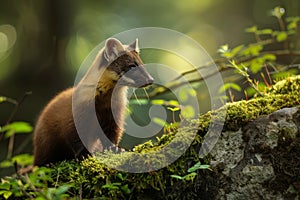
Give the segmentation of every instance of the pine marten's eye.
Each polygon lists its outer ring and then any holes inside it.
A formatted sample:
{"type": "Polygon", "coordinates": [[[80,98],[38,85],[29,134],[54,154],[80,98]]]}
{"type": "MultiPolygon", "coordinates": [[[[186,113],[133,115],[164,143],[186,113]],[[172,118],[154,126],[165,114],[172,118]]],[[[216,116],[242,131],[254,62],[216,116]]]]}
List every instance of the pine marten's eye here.
{"type": "Polygon", "coordinates": [[[138,65],[135,61],[134,64],[132,64],[128,65],[126,71],[128,71],[138,66],[138,65]]]}
{"type": "Polygon", "coordinates": [[[136,67],[136,65],[132,64],[128,66],[128,70],[129,70],[136,67]]]}

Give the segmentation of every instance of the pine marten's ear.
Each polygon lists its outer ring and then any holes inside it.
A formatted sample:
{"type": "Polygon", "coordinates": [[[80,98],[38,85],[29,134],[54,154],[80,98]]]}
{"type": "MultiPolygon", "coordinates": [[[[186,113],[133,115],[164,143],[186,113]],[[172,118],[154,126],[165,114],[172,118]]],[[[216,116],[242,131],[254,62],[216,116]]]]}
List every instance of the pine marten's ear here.
{"type": "Polygon", "coordinates": [[[104,52],[104,56],[107,61],[110,62],[114,61],[117,57],[121,55],[121,53],[125,51],[124,47],[123,46],[120,41],[114,38],[109,38],[111,39],[107,39],[106,42],[104,52]]]}
{"type": "Polygon", "coordinates": [[[131,51],[136,51],[138,54],[140,51],[138,44],[138,38],[136,38],[136,39],[133,43],[128,46],[128,49],[131,51]]]}

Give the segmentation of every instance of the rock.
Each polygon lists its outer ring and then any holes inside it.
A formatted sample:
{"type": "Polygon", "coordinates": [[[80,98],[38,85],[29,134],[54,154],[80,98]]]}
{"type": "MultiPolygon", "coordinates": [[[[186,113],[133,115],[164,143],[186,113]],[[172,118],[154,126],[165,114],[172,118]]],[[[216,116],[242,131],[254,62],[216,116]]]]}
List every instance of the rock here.
{"type": "Polygon", "coordinates": [[[257,119],[248,123],[237,131],[226,131],[222,133],[218,141],[213,149],[210,153],[211,157],[211,162],[218,174],[214,176],[219,186],[217,190],[214,190],[216,199],[300,199],[300,136],[299,126],[300,118],[300,110],[295,107],[291,108],[284,108],[274,112],[271,114],[257,119]]]}

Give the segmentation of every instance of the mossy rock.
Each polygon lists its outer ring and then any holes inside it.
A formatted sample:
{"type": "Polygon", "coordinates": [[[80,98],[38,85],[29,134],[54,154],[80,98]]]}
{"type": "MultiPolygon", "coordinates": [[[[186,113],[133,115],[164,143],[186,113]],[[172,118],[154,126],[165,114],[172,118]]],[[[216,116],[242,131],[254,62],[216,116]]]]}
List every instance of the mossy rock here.
{"type": "MultiPolygon", "coordinates": [[[[213,172],[203,170],[198,171],[198,175],[190,180],[182,180],[171,178],[171,175],[177,175],[183,177],[188,174],[187,170],[199,161],[209,163],[211,162],[209,156],[203,159],[199,159],[198,152],[210,124],[211,116],[216,115],[222,110],[226,109],[227,113],[224,126],[222,131],[236,131],[250,122],[262,116],[268,115],[282,108],[299,106],[300,100],[300,75],[281,81],[276,84],[262,97],[257,97],[248,101],[241,101],[227,104],[223,107],[216,111],[209,112],[196,121],[192,121],[192,128],[186,127],[178,129],[177,131],[163,136],[157,143],[147,142],[136,147],[135,151],[140,153],[147,152],[154,152],[160,150],[177,136],[182,135],[175,138],[185,138],[193,134],[196,123],[199,131],[192,144],[182,156],[176,161],[170,165],[160,170],[147,173],[140,173],[136,174],[119,172],[107,167],[94,158],[90,158],[85,160],[80,163],[72,163],[73,169],[68,169],[69,163],[61,163],[54,168],[55,175],[55,169],[63,171],[66,175],[65,180],[73,180],[77,188],[83,187],[83,197],[92,197],[104,195],[109,198],[124,198],[143,199],[147,197],[147,199],[161,199],[166,198],[177,199],[198,199],[202,196],[203,199],[207,199],[209,194],[205,192],[204,187],[202,193],[200,190],[202,186],[204,174],[210,174],[213,178],[216,174],[213,172]],[[121,183],[118,189],[100,188],[106,184],[112,184],[114,183],[121,183]],[[128,188],[128,190],[122,190],[122,187],[128,188]],[[125,179],[119,177],[126,177],[125,179]]],[[[110,154],[109,157],[115,156],[118,162],[113,165],[122,165],[123,159],[132,164],[132,168],[138,168],[140,162],[145,160],[143,159],[139,160],[135,155],[131,157],[132,153],[124,154],[110,154]]],[[[180,141],[175,145],[180,146],[180,142],[183,144],[188,143],[189,139],[180,141]]],[[[216,187],[211,180],[211,187],[216,187]]],[[[104,159],[103,163],[107,163],[104,159]]]]}
{"type": "MultiPolygon", "coordinates": [[[[91,157],[79,162],[77,161],[65,161],[54,165],[47,168],[47,176],[52,177],[45,181],[49,188],[57,188],[66,184],[69,185],[68,190],[64,193],[72,197],[108,199],[204,199],[225,198],[227,193],[231,191],[222,178],[228,178],[229,174],[223,173],[227,164],[213,160],[216,156],[207,152],[206,156],[199,158],[199,154],[203,141],[208,137],[206,134],[209,129],[211,120],[213,119],[222,123],[222,113],[226,112],[226,117],[222,129],[223,136],[230,133],[235,133],[227,137],[234,136],[247,146],[250,139],[246,137],[245,132],[241,130],[255,120],[262,117],[267,116],[283,108],[299,107],[300,101],[300,76],[295,76],[279,82],[272,86],[263,97],[257,97],[247,101],[241,101],[232,103],[228,103],[219,109],[201,115],[199,119],[188,122],[185,126],[163,136],[156,142],[150,141],[135,147],[133,151],[120,154],[115,154],[111,152],[107,152],[101,155],[101,162],[96,157],[91,157]],[[126,167],[138,171],[140,165],[145,165],[145,155],[149,156],[149,172],[139,173],[129,173],[116,170],[126,164],[126,167]],[[176,153],[181,153],[179,158],[169,165],[157,170],[153,171],[158,166],[165,162],[176,153]],[[207,164],[211,165],[210,170],[206,169],[198,169],[194,171],[189,170],[200,161],[203,167],[207,164]],[[159,151],[171,144],[174,148],[165,151],[163,155],[154,153],[159,151]],[[109,162],[109,166],[114,166],[115,169],[108,167],[105,163],[109,162]],[[223,188],[223,197],[220,193],[220,188],[223,188]]],[[[290,149],[299,149],[299,144],[294,143],[290,149]]],[[[279,169],[272,165],[277,173],[281,173],[279,169]]],[[[286,161],[274,159],[277,162],[285,163],[286,161]]],[[[291,159],[297,158],[300,163],[299,156],[295,155],[291,159]]],[[[270,149],[260,149],[262,150],[270,153],[270,149]]],[[[300,176],[299,171],[297,171],[295,176],[300,176]]],[[[275,165],[279,168],[285,166],[281,165],[275,165]]],[[[284,152],[276,152],[279,154],[284,154],[284,152]]],[[[295,139],[299,139],[299,135],[297,135],[295,139]]],[[[285,178],[281,176],[275,176],[279,178],[285,178]]],[[[268,174],[266,171],[261,174],[268,174]]],[[[33,190],[28,187],[27,190],[33,190]]],[[[279,147],[284,148],[284,145],[279,147]]]]}

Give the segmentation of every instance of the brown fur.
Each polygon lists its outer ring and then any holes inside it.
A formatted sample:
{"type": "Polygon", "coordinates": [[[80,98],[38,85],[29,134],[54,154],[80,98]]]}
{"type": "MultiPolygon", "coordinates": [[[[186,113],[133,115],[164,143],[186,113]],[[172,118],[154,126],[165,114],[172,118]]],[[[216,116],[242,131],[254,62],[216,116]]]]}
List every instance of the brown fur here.
{"type": "MultiPolygon", "coordinates": [[[[70,88],[60,93],[49,102],[42,112],[37,121],[34,133],[34,164],[39,166],[67,159],[80,158],[89,154],[89,151],[85,148],[78,135],[74,122],[72,108],[72,96],[76,93],[79,98],[79,104],[76,108],[77,113],[83,113],[93,106],[95,106],[97,118],[105,134],[113,144],[117,145],[122,137],[124,121],[124,117],[127,101],[126,95],[127,87],[124,85],[116,86],[116,82],[121,78],[124,68],[133,63],[137,63],[143,73],[147,73],[142,66],[143,64],[137,52],[127,50],[117,59],[110,64],[104,60],[103,49],[98,55],[95,61],[80,83],[76,87],[70,88]],[[102,70],[103,74],[99,81],[95,74],[95,70],[102,70]],[[90,86],[96,80],[98,83],[95,91],[90,86]],[[106,69],[104,65],[108,65],[106,69]],[[114,96],[112,96],[114,90],[114,96]]],[[[90,145],[97,145],[96,149],[102,150],[107,146],[101,141],[90,145]]],[[[147,83],[152,83],[151,76],[146,74],[147,83]]],[[[138,78],[144,78],[142,76],[138,78]]]]}

